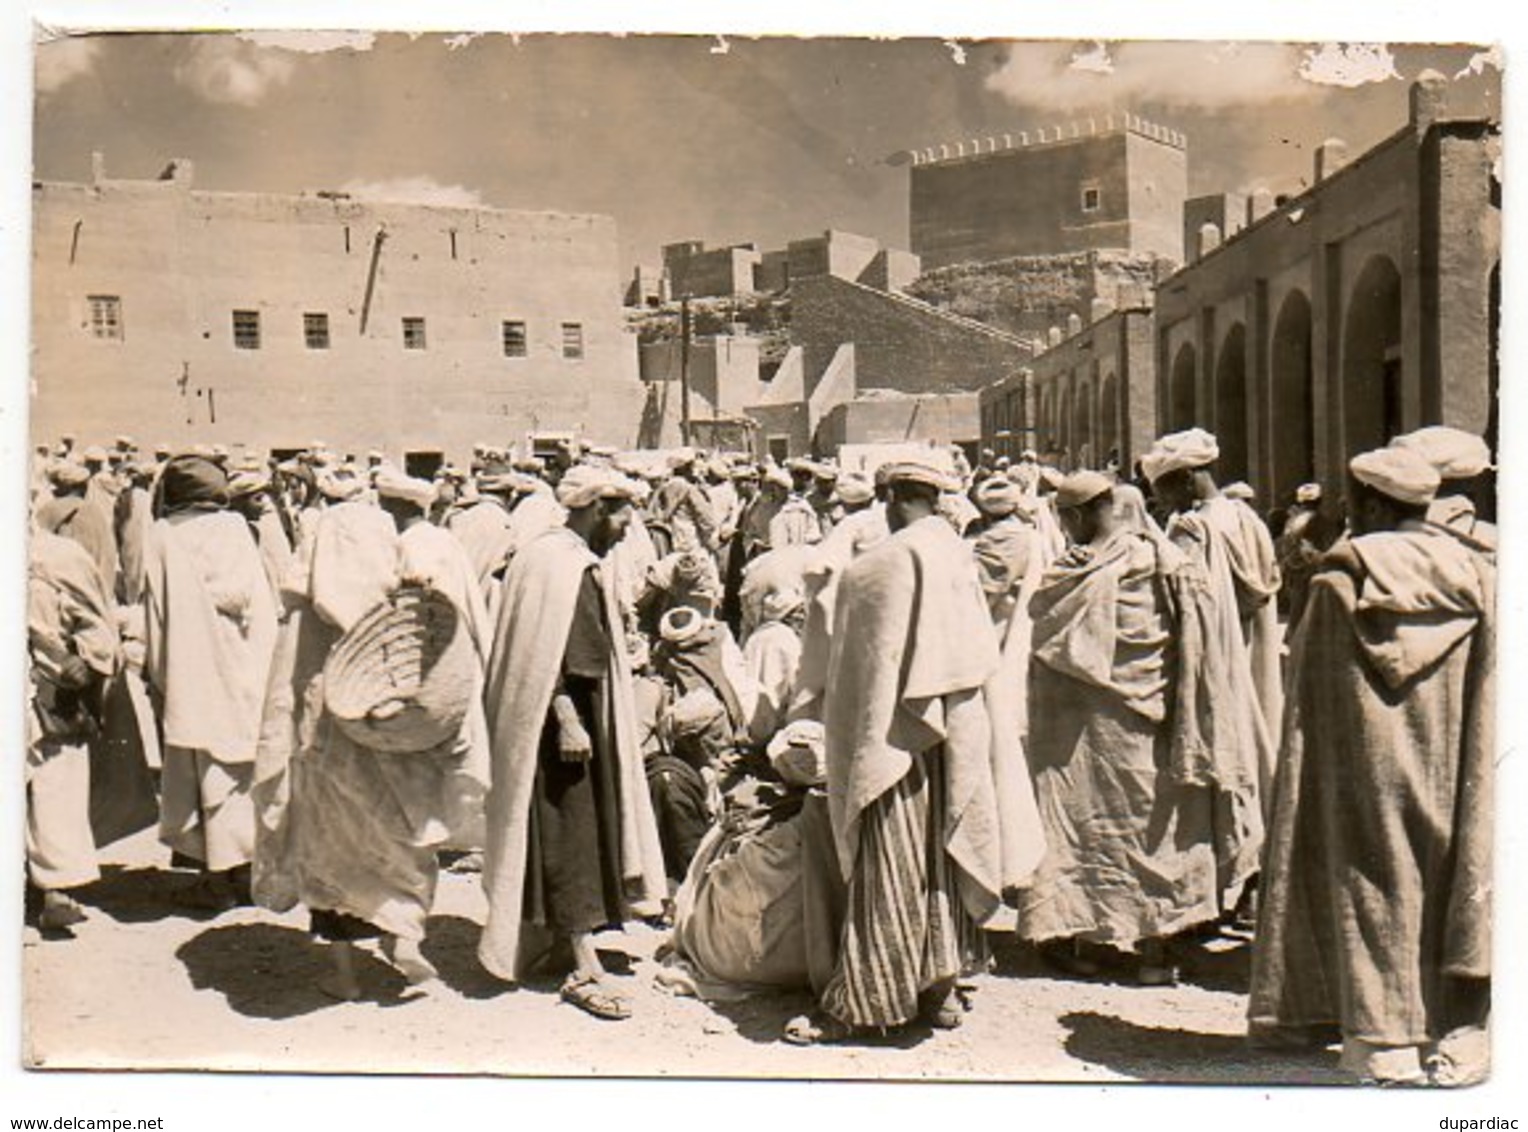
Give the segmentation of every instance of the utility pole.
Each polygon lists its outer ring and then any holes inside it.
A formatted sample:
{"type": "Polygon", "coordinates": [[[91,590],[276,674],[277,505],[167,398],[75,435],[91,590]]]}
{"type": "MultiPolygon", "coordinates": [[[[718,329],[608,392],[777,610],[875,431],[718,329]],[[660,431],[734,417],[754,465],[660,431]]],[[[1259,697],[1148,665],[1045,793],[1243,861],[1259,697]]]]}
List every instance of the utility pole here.
{"type": "Polygon", "coordinates": [[[681,336],[680,371],[681,403],[681,444],[688,446],[691,441],[690,390],[689,379],[691,326],[690,305],[690,296],[686,295],[681,300],[680,324],[681,336]]]}

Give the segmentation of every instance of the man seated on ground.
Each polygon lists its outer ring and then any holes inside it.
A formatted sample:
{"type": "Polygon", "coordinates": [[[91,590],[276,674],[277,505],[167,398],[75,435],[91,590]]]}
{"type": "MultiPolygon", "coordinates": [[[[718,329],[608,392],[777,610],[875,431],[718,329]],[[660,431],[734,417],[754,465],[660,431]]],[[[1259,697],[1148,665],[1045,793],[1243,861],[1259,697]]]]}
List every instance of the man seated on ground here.
{"type": "Polygon", "coordinates": [[[831,974],[843,903],[843,887],[838,878],[824,791],[825,772],[821,724],[801,720],[777,734],[764,755],[732,765],[724,779],[722,816],[701,842],[675,900],[673,962],[659,976],[661,982],[677,991],[720,1000],[742,997],[758,989],[823,989],[831,974]]]}

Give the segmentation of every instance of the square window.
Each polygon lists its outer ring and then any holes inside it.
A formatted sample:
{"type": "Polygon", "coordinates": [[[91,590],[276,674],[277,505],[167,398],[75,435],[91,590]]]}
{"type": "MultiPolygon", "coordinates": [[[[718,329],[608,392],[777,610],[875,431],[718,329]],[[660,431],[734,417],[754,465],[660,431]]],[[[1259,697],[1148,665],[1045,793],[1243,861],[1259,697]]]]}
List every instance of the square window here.
{"type": "Polygon", "coordinates": [[[120,305],[120,296],[94,295],[88,297],[91,333],[93,337],[100,339],[121,340],[123,336],[120,305]]]}
{"type": "Polygon", "coordinates": [[[260,312],[251,310],[234,310],[232,314],[234,344],[236,348],[253,350],[261,347],[260,312]]]}
{"type": "Polygon", "coordinates": [[[330,347],[330,335],[328,315],[324,312],[310,312],[303,315],[304,338],[306,347],[313,350],[324,350],[330,347]]]}
{"type": "Polygon", "coordinates": [[[528,352],[526,326],[524,321],[503,321],[502,326],[502,340],[503,352],[506,357],[526,357],[528,352]]]}
{"type": "Polygon", "coordinates": [[[404,317],[402,323],[404,348],[412,350],[426,350],[426,326],[424,317],[404,317]]]}
{"type": "Polygon", "coordinates": [[[584,355],[584,346],[583,329],[581,323],[562,323],[562,331],[563,357],[569,359],[581,359],[584,355]]]}
{"type": "Polygon", "coordinates": [[[1091,212],[1098,211],[1101,206],[1101,190],[1095,186],[1085,186],[1082,191],[1081,209],[1085,212],[1091,212]]]}

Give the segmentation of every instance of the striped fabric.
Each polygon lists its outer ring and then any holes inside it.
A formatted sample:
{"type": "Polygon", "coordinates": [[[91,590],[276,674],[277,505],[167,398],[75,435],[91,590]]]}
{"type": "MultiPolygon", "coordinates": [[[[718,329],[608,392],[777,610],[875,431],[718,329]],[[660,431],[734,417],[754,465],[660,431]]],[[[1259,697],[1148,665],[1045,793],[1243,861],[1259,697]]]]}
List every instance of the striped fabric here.
{"type": "Polygon", "coordinates": [[[918,1015],[920,993],[962,974],[963,960],[976,949],[978,930],[959,903],[951,862],[943,847],[945,818],[943,767],[937,749],[917,755],[907,776],[863,812],[859,856],[848,886],[846,911],[837,966],[822,996],[821,1008],[839,1020],[857,1028],[892,1027],[908,1022],[918,1015]]]}

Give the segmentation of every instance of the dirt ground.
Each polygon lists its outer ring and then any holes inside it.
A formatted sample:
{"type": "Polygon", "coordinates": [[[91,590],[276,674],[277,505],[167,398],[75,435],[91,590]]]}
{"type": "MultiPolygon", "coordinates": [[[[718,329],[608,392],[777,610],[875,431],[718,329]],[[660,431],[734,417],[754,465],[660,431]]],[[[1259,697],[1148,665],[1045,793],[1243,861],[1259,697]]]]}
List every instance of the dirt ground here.
{"type": "Polygon", "coordinates": [[[642,926],[603,937],[600,947],[633,999],[633,1018],[621,1023],[599,1021],[558,1000],[554,978],[511,989],[485,975],[473,955],[485,908],[477,876],[444,873],[424,950],[443,975],[426,996],[409,995],[392,969],[368,954],[361,973],[368,995],[360,1003],[336,1004],[313,987],[326,965],[321,946],[310,942],[302,910],[280,916],[253,907],[198,919],[177,908],[175,896],[192,875],[169,870],[168,857],[148,833],[108,849],[103,879],[83,893],[92,916],[67,939],[43,938],[30,927],[24,944],[26,1049],[29,1063],[46,1068],[124,1068],[681,1077],[755,1076],[806,1079],[880,1079],[1324,1083],[1338,1082],[1335,1050],[1278,1056],[1247,1048],[1242,1035],[1249,956],[1247,940],[1220,936],[1185,952],[1185,981],[1174,988],[1140,988],[1126,981],[1057,978],[1027,947],[999,942],[996,971],[981,978],[964,1026],[954,1031],[918,1031],[859,1044],[801,1049],[778,1040],[785,1022],[811,1005],[806,994],[784,994],[714,1005],[672,995],[654,982],[661,933],[642,926]]]}

